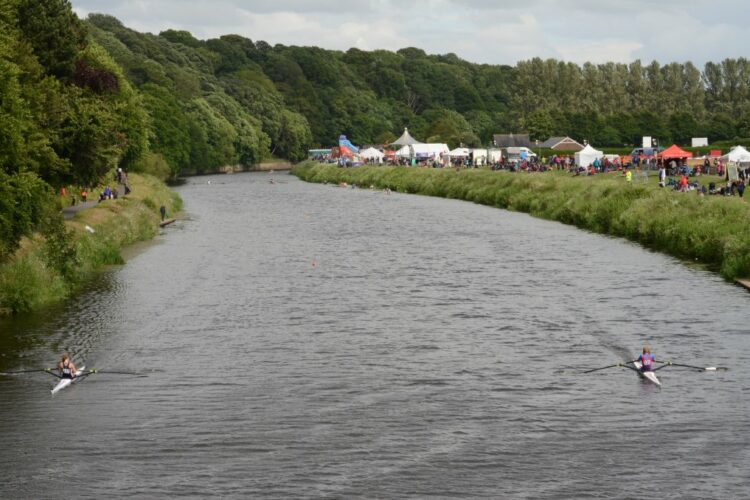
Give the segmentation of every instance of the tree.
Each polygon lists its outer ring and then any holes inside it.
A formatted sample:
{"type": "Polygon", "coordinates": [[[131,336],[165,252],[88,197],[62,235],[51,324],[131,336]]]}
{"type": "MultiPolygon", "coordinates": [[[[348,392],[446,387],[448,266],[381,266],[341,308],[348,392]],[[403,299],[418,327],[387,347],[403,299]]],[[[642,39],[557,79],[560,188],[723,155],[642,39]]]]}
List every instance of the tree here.
{"type": "Polygon", "coordinates": [[[736,135],[737,131],[733,120],[727,113],[716,113],[708,120],[706,132],[712,141],[727,140],[733,139],[736,135]]]}
{"type": "Polygon", "coordinates": [[[312,138],[307,120],[303,115],[286,110],[282,110],[281,134],[275,144],[277,153],[282,156],[294,162],[298,162],[306,158],[308,148],[312,142],[312,138]]]}
{"type": "Polygon", "coordinates": [[[555,125],[550,112],[544,109],[540,109],[533,112],[528,119],[528,130],[532,139],[543,141],[551,137],[554,133],[555,125]]]}
{"type": "Polygon", "coordinates": [[[176,97],[166,89],[154,84],[146,84],[141,89],[144,105],[150,117],[150,142],[152,151],[160,153],[164,158],[169,166],[172,176],[176,177],[181,170],[187,169],[190,165],[191,139],[188,122],[188,117],[176,97]]]}
{"type": "Polygon", "coordinates": [[[47,184],[33,173],[21,173],[9,175],[0,170],[0,261],[7,259],[17,248],[22,237],[30,234],[37,229],[39,223],[54,204],[51,190],[47,184]]]}
{"type": "Polygon", "coordinates": [[[462,144],[465,146],[481,146],[479,138],[474,133],[471,127],[464,117],[455,111],[443,108],[435,108],[425,112],[422,118],[424,121],[420,131],[418,128],[415,132],[427,138],[427,142],[438,142],[448,144],[452,149],[462,144]]]}
{"type": "Polygon", "coordinates": [[[672,113],[668,120],[668,126],[671,138],[673,142],[685,144],[689,143],[691,139],[697,135],[699,131],[699,125],[692,113],[685,111],[672,113]]]}
{"type": "Polygon", "coordinates": [[[124,139],[118,132],[118,117],[103,106],[100,100],[79,90],[69,89],[68,97],[70,106],[62,126],[61,134],[55,147],[59,155],[71,161],[71,171],[60,181],[91,186],[96,185],[108,172],[116,167],[124,148],[122,141],[124,139]]]}
{"type": "Polygon", "coordinates": [[[187,114],[190,119],[191,149],[191,167],[200,172],[238,163],[239,157],[234,148],[237,138],[237,133],[229,122],[208,104],[204,98],[192,100],[188,107],[187,114]]]}
{"type": "Polygon", "coordinates": [[[169,29],[159,33],[159,36],[171,42],[171,43],[180,44],[193,48],[200,48],[203,43],[194,37],[190,32],[182,30],[177,30],[169,29]]]}
{"type": "Polygon", "coordinates": [[[73,75],[75,61],[78,53],[85,45],[86,29],[72,10],[69,0],[21,0],[18,7],[18,24],[24,39],[30,43],[38,60],[48,73],[60,78],[69,78],[73,75]]]}

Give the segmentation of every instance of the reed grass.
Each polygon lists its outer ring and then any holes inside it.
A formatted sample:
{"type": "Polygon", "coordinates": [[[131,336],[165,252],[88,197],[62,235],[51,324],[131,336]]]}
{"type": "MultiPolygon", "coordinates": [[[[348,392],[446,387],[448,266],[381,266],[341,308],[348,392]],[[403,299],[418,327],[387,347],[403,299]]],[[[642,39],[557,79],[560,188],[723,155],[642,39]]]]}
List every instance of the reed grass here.
{"type": "MultiPolygon", "coordinates": [[[[306,182],[355,183],[362,187],[390,188],[394,191],[465,200],[481,204],[530,214],[534,216],[576,226],[593,232],[626,238],[649,248],[683,259],[701,263],[730,280],[750,276],[750,206],[742,197],[698,196],[696,192],[682,193],[659,187],[654,176],[649,182],[627,183],[619,174],[606,174],[590,177],[576,177],[560,172],[532,173],[513,173],[480,169],[463,170],[398,167],[373,167],[345,168],[308,162],[295,166],[292,173],[306,182]]],[[[705,178],[704,183],[717,179],[705,178]]]]}

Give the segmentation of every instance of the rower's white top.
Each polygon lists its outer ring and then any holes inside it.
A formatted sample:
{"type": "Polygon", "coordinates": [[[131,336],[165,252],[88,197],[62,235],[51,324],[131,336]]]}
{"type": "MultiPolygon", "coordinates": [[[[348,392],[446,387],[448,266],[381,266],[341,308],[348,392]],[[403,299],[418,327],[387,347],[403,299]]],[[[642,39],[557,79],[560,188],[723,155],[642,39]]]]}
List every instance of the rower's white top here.
{"type": "Polygon", "coordinates": [[[85,366],[83,366],[77,370],[75,379],[61,379],[55,387],[51,390],[51,394],[56,394],[56,393],[70,385],[73,381],[77,380],[77,377],[81,375],[85,371],[85,366]]]}

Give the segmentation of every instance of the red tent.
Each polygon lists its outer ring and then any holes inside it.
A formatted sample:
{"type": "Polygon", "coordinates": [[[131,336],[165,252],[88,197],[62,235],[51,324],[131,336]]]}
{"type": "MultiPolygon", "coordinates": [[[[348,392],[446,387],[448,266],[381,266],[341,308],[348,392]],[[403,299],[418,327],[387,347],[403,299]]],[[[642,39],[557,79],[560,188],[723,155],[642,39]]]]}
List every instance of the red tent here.
{"type": "Polygon", "coordinates": [[[659,157],[663,159],[674,159],[691,158],[693,157],[693,153],[682,150],[679,146],[673,144],[673,145],[668,148],[660,153],[659,152],[659,157]]]}

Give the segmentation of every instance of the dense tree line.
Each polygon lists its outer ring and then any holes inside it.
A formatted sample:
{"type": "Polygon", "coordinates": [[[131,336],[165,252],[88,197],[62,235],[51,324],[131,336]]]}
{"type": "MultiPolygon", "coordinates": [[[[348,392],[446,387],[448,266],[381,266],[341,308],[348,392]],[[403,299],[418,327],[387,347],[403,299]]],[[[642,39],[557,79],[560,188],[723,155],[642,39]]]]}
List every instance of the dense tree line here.
{"type": "Polygon", "coordinates": [[[692,136],[707,136],[713,141],[750,137],[750,61],[742,58],[706,64],[702,71],[690,63],[576,64],[536,58],[513,66],[472,64],[452,54],[430,55],[415,47],[396,51],[328,50],[312,47],[273,45],[235,35],[200,41],[187,32],[169,30],[156,35],[134,32],[112,17],[95,13],[82,22],[73,12],[68,0],[0,0],[0,259],[12,252],[21,236],[35,230],[48,212],[44,207],[61,185],[93,186],[115,167],[153,172],[166,178],[184,172],[211,171],[225,165],[253,165],[272,155],[294,161],[304,158],[310,146],[333,146],[341,133],[357,144],[385,143],[395,138],[406,125],[420,140],[477,146],[489,144],[493,133],[528,132],[541,141],[553,135],[567,135],[602,146],[634,145],[643,134],[684,144],[692,136]]]}
{"type": "Polygon", "coordinates": [[[351,49],[345,52],[326,50],[315,47],[274,46],[235,35],[200,42],[186,32],[165,31],[158,36],[137,34],[107,16],[91,16],[88,21],[126,45],[131,55],[119,58],[117,49],[103,38],[98,39],[125,68],[126,73],[137,86],[147,82],[164,86],[164,75],[153,74],[160,65],[178,88],[192,88],[203,97],[207,93],[226,94],[257,120],[273,153],[295,159],[302,157],[304,145],[331,146],[342,132],[356,143],[384,143],[396,137],[406,125],[420,140],[446,142],[450,145],[488,145],[494,132],[530,132],[534,139],[544,140],[553,135],[567,135],[602,146],[628,146],[638,143],[642,134],[657,137],[663,142],[686,143],[691,137],[708,136],[712,142],[750,136],[750,62],[745,59],[728,59],[720,63],[707,63],[702,72],[691,63],[649,64],[576,64],[537,58],[510,66],[472,64],[453,55],[429,55],[416,47],[395,51],[351,49]],[[200,80],[200,86],[177,81],[184,76],[183,71],[200,80]],[[175,51],[187,57],[185,61],[168,54],[175,51]]]}
{"type": "Polygon", "coordinates": [[[60,233],[59,210],[54,207],[53,191],[64,184],[94,185],[109,171],[118,166],[132,168],[147,149],[147,115],[138,94],[106,51],[87,36],[86,26],[76,17],[66,0],[3,0],[0,6],[0,259],[5,258],[15,250],[22,236],[41,229],[50,238],[60,233]]]}

